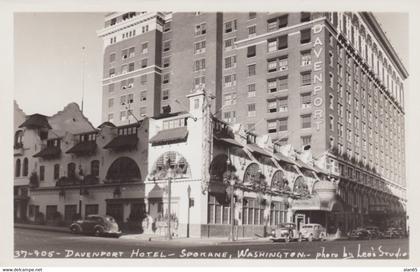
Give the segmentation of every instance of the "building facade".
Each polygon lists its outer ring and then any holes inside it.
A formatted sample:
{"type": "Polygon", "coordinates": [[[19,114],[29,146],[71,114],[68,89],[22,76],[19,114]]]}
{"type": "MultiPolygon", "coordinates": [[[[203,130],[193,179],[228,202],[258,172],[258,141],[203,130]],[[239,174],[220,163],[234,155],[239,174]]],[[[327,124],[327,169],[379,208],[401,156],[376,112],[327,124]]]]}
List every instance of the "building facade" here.
{"type": "Polygon", "coordinates": [[[299,150],[309,145],[315,158],[323,158],[328,171],[340,181],[340,189],[346,192],[342,197],[353,206],[351,213],[358,214],[355,224],[363,220],[369,209],[379,218],[397,208],[388,205],[390,199],[399,201],[405,206],[405,166],[404,81],[408,76],[407,71],[372,13],[331,12],[269,13],[112,13],[106,16],[104,29],[97,32],[104,40],[104,58],[103,121],[112,120],[117,123],[127,123],[128,109],[139,115],[156,115],[168,104],[176,111],[188,109],[188,101],[185,97],[192,88],[203,87],[216,98],[211,101],[212,113],[229,124],[240,124],[248,131],[261,135],[266,134],[282,145],[289,144],[299,150]],[[126,90],[118,91],[114,86],[125,86],[124,81],[138,73],[139,77],[152,76],[157,79],[152,81],[155,87],[134,84],[132,90],[134,99],[128,108],[125,102],[126,90]],[[121,59],[134,65],[133,71],[126,74],[121,59]],[[125,57],[126,50],[134,52],[131,59],[125,57]],[[371,188],[380,188],[372,196],[371,188]],[[144,52],[145,43],[152,46],[144,52]],[[110,79],[107,75],[114,71],[115,75],[110,79]],[[112,59],[116,59],[113,65],[107,62],[112,59]],[[148,98],[143,101],[145,92],[148,98]]]}

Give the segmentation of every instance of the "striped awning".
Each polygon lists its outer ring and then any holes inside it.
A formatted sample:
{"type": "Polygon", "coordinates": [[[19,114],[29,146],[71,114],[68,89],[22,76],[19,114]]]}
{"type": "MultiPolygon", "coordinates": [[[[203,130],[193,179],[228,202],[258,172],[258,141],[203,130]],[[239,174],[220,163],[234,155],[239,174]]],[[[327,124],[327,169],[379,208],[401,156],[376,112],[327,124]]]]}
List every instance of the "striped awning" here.
{"type": "Polygon", "coordinates": [[[184,142],[187,140],[188,135],[188,131],[187,127],[177,127],[179,128],[168,129],[159,131],[156,135],[151,138],[149,142],[153,145],[160,145],[184,142]]]}

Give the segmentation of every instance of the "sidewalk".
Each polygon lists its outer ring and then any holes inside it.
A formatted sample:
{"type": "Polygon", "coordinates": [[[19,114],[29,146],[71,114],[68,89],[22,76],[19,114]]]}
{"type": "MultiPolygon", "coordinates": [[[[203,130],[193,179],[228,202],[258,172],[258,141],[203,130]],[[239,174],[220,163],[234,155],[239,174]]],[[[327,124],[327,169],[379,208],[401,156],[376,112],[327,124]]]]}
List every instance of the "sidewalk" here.
{"type": "Polygon", "coordinates": [[[67,227],[54,226],[46,225],[27,224],[21,223],[14,223],[14,227],[17,228],[27,229],[42,230],[48,231],[61,232],[70,233],[70,229],[67,227]]]}

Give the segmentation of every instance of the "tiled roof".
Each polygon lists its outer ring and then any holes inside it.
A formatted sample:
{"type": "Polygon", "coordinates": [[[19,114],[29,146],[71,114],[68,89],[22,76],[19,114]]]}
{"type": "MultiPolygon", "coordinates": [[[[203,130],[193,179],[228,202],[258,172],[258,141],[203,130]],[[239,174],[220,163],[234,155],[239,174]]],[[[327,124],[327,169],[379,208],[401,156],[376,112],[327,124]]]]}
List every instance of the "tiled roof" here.
{"type": "Polygon", "coordinates": [[[215,140],[229,144],[234,145],[239,147],[243,147],[244,146],[235,140],[231,138],[224,138],[214,137],[215,140]]]}
{"type": "Polygon", "coordinates": [[[280,153],[275,153],[274,155],[275,159],[291,164],[296,164],[296,162],[295,161],[291,159],[279,152],[280,153]]]}
{"type": "Polygon", "coordinates": [[[49,123],[48,124],[47,116],[39,114],[34,114],[29,116],[28,116],[25,122],[24,122],[18,127],[20,128],[24,127],[31,128],[46,128],[51,129],[51,127],[49,123]]]}
{"type": "Polygon", "coordinates": [[[252,152],[254,152],[264,156],[271,157],[271,154],[266,151],[262,148],[255,144],[247,144],[246,147],[252,152]]]}

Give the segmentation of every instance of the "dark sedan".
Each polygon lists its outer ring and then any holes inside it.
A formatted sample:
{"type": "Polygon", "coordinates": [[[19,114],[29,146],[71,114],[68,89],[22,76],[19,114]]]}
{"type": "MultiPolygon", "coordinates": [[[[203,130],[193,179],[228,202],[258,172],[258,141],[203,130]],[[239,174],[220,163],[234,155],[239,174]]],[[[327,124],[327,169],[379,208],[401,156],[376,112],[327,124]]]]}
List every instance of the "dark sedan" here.
{"type": "Polygon", "coordinates": [[[349,233],[348,238],[352,240],[361,240],[370,239],[371,237],[369,231],[365,229],[359,228],[354,230],[349,233]]]}
{"type": "Polygon", "coordinates": [[[72,233],[76,233],[93,234],[96,236],[106,236],[106,235],[118,237],[121,235],[121,232],[118,225],[113,217],[109,216],[93,215],[89,215],[83,220],[78,220],[74,222],[70,225],[70,229],[72,233]]]}

